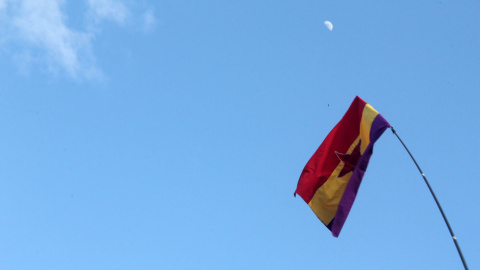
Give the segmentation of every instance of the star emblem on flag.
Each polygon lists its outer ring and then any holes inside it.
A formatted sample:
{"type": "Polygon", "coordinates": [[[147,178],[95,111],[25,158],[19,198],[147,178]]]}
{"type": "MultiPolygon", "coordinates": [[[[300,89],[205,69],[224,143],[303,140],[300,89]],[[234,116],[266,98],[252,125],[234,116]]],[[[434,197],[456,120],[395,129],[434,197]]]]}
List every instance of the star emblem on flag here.
{"type": "Polygon", "coordinates": [[[346,154],[340,153],[336,151],[335,152],[337,156],[344,164],[344,166],[339,174],[337,178],[341,178],[342,177],[348,173],[354,170],[357,164],[361,157],[362,156],[360,151],[361,145],[361,141],[360,139],[357,145],[356,145],[351,154],[346,154]]]}

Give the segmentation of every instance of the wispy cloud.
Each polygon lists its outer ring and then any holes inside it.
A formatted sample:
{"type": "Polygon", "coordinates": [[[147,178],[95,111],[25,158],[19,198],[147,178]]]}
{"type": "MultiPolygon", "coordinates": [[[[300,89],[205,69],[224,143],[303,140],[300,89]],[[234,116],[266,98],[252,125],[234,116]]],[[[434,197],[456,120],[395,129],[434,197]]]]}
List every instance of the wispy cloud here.
{"type": "Polygon", "coordinates": [[[0,11],[6,7],[6,4],[7,0],[0,0],[0,11]]]}
{"type": "Polygon", "coordinates": [[[147,32],[151,31],[155,26],[157,22],[156,18],[152,9],[149,9],[144,13],[142,17],[143,23],[143,30],[147,32]]]}
{"type": "Polygon", "coordinates": [[[95,15],[97,20],[105,19],[114,21],[118,23],[124,23],[126,19],[129,15],[129,11],[125,5],[122,2],[114,0],[88,0],[88,4],[95,15]]]}
{"type": "MultiPolygon", "coordinates": [[[[0,46],[4,47],[10,45],[8,52],[12,54],[12,59],[21,70],[28,70],[27,66],[39,64],[46,67],[49,72],[57,73],[61,71],[76,79],[89,79],[102,77],[102,72],[96,67],[92,47],[95,36],[101,34],[101,31],[96,31],[88,27],[83,30],[74,29],[67,24],[68,16],[64,10],[65,0],[0,0],[0,46]]],[[[119,0],[84,0],[90,9],[84,15],[95,23],[105,20],[123,25],[131,14],[130,10],[119,0]]],[[[148,24],[149,30],[155,22],[155,17],[148,10],[142,17],[145,28],[148,24]]]]}
{"type": "Polygon", "coordinates": [[[48,64],[50,69],[54,71],[56,64],[61,67],[71,76],[75,78],[82,76],[90,77],[95,75],[95,69],[90,61],[86,60],[91,56],[90,48],[91,36],[87,33],[75,31],[69,28],[65,23],[65,16],[61,10],[61,5],[63,1],[55,0],[36,0],[34,1],[21,1],[16,11],[11,19],[12,26],[18,31],[19,39],[24,41],[29,45],[44,50],[47,59],[51,59],[48,64]],[[80,62],[80,57],[85,60],[80,62]]]}

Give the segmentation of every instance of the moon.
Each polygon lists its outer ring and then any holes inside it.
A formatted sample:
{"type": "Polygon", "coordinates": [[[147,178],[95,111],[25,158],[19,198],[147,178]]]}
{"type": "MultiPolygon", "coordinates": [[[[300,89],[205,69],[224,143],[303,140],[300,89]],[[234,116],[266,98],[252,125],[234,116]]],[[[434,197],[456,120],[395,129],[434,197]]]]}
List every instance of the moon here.
{"type": "Polygon", "coordinates": [[[329,21],[324,21],[325,26],[331,31],[333,30],[333,24],[329,21]]]}

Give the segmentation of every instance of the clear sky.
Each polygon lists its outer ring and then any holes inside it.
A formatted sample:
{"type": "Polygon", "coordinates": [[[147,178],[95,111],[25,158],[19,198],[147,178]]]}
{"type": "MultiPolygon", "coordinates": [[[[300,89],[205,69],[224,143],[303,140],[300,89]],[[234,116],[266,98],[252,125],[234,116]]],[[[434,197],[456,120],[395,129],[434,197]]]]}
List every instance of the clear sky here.
{"type": "Polygon", "coordinates": [[[422,167],[444,209],[471,269],[480,269],[480,182],[475,170],[479,167],[480,135],[480,1],[197,1],[95,0],[73,1],[51,0],[0,0],[0,251],[0,269],[392,269],[464,269],[453,242],[434,201],[410,157],[389,129],[377,142],[356,201],[339,238],[334,238],[300,197],[293,198],[299,175],[309,158],[358,95],[380,112],[395,128],[422,167]],[[334,24],[331,32],[323,23],[327,20],[334,24]]]}

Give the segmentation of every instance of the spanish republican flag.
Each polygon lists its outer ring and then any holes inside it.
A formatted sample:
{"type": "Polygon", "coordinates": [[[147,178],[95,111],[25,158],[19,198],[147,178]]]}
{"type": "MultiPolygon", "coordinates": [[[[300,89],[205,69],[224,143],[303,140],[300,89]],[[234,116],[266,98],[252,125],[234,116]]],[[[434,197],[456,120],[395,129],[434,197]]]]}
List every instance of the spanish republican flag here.
{"type": "Polygon", "coordinates": [[[373,150],[374,143],[390,125],[373,107],[357,96],[342,119],[332,130],[308,162],[302,172],[295,193],[301,196],[317,216],[332,232],[333,236],[338,237],[352,206],[373,150]]]}

